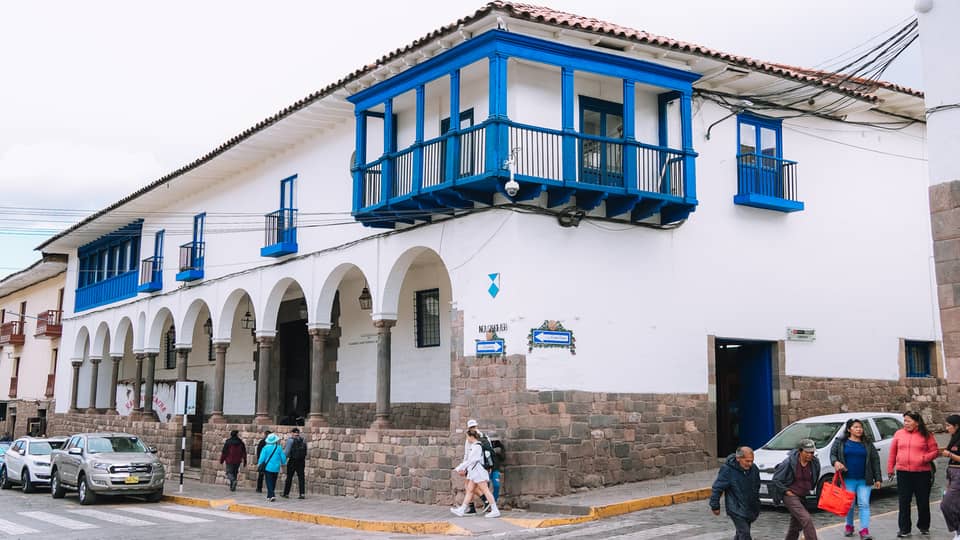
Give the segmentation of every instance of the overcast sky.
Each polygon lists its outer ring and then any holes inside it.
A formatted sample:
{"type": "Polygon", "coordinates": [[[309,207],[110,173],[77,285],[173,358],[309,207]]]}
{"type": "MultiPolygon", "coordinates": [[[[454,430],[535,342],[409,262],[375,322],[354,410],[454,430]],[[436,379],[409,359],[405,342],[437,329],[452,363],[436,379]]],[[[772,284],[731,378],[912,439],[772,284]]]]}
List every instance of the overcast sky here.
{"type": "MultiPolygon", "coordinates": [[[[409,1],[184,1],[144,2],[88,0],[56,1],[6,2],[0,14],[0,207],[65,208],[95,211],[189,162],[267,116],[394,49],[482,7],[481,1],[449,0],[409,1]]],[[[535,3],[759,59],[813,67],[901,24],[913,15],[913,0],[809,0],[801,4],[778,0],[674,0],[667,2],[608,0],[555,0],[535,3]]],[[[0,209],[0,277],[22,268],[40,257],[33,249],[49,235],[9,234],[11,227],[67,228],[63,217],[51,217],[39,223],[11,220],[10,210],[0,209]]],[[[884,79],[923,89],[917,42],[887,72],[884,79]]]]}

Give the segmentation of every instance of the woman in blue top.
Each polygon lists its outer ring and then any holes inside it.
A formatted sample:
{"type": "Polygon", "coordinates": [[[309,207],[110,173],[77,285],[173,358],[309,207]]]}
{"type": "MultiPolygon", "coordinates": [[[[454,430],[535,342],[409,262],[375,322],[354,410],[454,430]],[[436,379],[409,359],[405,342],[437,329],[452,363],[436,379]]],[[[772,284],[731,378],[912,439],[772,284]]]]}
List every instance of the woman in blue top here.
{"type": "Polygon", "coordinates": [[[846,424],[843,434],[835,440],[831,450],[831,461],[838,474],[842,473],[847,490],[856,494],[856,504],[850,508],[846,518],[845,536],[852,537],[855,531],[854,522],[854,508],[858,506],[860,514],[860,527],[859,535],[862,540],[872,540],[869,530],[870,511],[869,507],[871,490],[881,488],[882,474],[880,466],[879,454],[865,429],[862,421],[855,419],[849,419],[846,424]]]}
{"type": "Polygon", "coordinates": [[[265,445],[260,454],[258,465],[264,464],[267,489],[267,501],[271,502],[275,501],[275,489],[278,476],[282,466],[287,463],[287,458],[284,451],[280,446],[279,441],[279,436],[272,432],[265,440],[265,445]]]}

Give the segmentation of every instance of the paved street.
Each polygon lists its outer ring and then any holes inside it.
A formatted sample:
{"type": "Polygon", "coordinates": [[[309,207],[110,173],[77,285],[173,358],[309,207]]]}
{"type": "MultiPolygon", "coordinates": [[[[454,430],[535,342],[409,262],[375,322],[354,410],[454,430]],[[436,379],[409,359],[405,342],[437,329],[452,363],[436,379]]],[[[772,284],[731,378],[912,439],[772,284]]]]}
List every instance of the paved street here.
{"type": "Polygon", "coordinates": [[[75,494],[69,494],[64,500],[53,500],[46,489],[28,496],[17,490],[0,490],[0,539],[12,538],[33,540],[100,539],[148,539],[188,537],[192,540],[221,539],[229,537],[244,538],[280,537],[301,538],[340,538],[354,540],[369,538],[390,538],[390,535],[321,526],[257,517],[222,511],[163,503],[152,504],[132,498],[106,499],[94,506],[80,506],[75,494]]]}

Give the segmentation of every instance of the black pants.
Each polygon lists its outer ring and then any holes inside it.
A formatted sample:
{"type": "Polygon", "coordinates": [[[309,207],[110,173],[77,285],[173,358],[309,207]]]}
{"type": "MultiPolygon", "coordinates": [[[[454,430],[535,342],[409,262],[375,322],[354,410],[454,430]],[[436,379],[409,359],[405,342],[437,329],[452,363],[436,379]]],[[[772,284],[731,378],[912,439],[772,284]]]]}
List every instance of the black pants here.
{"type": "Polygon", "coordinates": [[[911,500],[915,498],[918,512],[917,527],[920,531],[929,530],[931,519],[929,500],[931,484],[931,471],[915,472],[897,471],[897,487],[899,502],[898,524],[901,532],[911,532],[911,500]]]}
{"type": "Polygon", "coordinates": [[[736,532],[734,540],[752,540],[751,531],[751,522],[740,516],[728,514],[734,524],[736,532]]]}
{"type": "Polygon", "coordinates": [[[264,471],[263,473],[258,471],[256,492],[262,492],[265,475],[264,471]]]}
{"type": "Polygon", "coordinates": [[[304,495],[305,489],[304,471],[305,467],[305,460],[290,458],[287,464],[287,472],[284,490],[283,494],[286,496],[290,493],[294,473],[298,476],[298,486],[300,495],[304,495]]]}

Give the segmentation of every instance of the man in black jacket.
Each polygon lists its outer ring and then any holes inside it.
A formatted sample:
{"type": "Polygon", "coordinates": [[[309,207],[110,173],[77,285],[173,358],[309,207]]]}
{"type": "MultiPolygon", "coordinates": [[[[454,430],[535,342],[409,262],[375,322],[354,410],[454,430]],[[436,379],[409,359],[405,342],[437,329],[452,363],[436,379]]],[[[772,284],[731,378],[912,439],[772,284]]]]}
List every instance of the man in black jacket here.
{"type": "MultiPolygon", "coordinates": [[[[260,455],[263,449],[266,444],[265,440],[272,432],[269,430],[265,430],[263,437],[258,443],[256,451],[257,464],[259,462],[260,455]]],[[[258,471],[256,491],[258,493],[262,493],[263,484],[264,478],[264,473],[258,471]]]]}
{"type": "Polygon", "coordinates": [[[714,515],[720,515],[720,496],[724,493],[724,502],[727,514],[733,522],[736,530],[735,540],[751,540],[751,523],[757,519],[760,511],[759,493],[760,483],[759,469],[754,465],[754,453],[751,448],[744,446],[738,448],[735,454],[729,456],[724,464],[720,469],[713,485],[709,504],[714,515]]]}
{"type": "Polygon", "coordinates": [[[805,540],[818,540],[816,528],[809,513],[803,503],[805,497],[814,492],[820,476],[820,463],[816,456],[816,446],[812,439],[800,439],[797,449],[793,450],[775,469],[770,486],[771,495],[774,503],[784,505],[792,516],[785,540],[797,540],[802,529],[805,540]]]}

